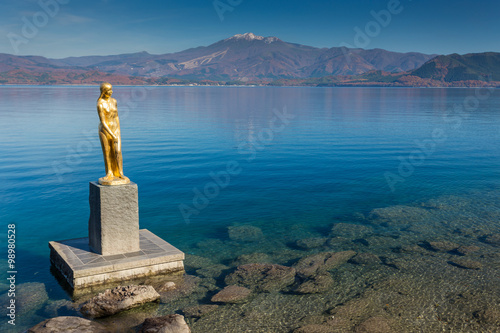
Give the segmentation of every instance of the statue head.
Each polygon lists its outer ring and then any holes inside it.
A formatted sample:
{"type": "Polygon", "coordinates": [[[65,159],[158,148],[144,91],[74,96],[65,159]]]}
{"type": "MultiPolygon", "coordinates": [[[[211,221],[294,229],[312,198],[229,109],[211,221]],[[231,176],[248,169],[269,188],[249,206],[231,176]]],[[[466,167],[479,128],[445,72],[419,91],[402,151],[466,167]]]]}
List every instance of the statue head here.
{"type": "MultiPolygon", "coordinates": [[[[105,82],[100,85],[100,97],[98,98],[102,98],[107,91],[108,93],[110,90],[112,94],[112,86],[110,83],[106,82],[105,82]]],[[[111,96],[111,94],[108,95],[111,96]]]]}

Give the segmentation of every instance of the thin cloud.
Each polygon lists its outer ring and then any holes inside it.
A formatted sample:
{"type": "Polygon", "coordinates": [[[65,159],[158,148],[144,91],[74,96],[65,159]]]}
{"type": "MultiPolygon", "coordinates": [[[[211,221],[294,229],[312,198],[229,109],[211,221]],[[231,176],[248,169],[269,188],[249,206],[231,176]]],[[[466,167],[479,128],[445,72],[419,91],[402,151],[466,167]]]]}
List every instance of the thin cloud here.
{"type": "Polygon", "coordinates": [[[75,15],[71,14],[62,13],[57,16],[57,20],[59,24],[64,25],[68,25],[81,24],[88,23],[94,21],[94,19],[88,17],[75,15]]]}

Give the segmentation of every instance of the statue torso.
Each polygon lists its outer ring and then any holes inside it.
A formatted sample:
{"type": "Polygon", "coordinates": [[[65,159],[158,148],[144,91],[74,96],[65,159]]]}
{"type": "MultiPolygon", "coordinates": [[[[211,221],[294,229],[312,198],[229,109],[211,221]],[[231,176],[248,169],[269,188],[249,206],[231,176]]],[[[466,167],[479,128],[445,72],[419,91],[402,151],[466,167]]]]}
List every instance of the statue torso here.
{"type": "Polygon", "coordinates": [[[114,132],[118,127],[118,119],[117,104],[115,99],[111,98],[108,100],[101,99],[98,104],[98,108],[101,112],[102,110],[103,117],[103,121],[105,121],[109,128],[114,132]]]}

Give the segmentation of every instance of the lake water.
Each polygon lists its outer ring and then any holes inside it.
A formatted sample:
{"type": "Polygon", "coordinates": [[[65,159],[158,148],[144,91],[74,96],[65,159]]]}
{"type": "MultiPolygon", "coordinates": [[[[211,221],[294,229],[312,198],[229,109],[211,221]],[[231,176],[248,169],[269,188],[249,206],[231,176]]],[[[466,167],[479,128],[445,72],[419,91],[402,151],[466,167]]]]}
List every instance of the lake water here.
{"type": "MultiPolygon", "coordinates": [[[[342,274],[351,274],[358,282],[356,293],[366,292],[359,284],[364,278],[376,284],[386,280],[389,269],[417,277],[412,268],[396,270],[389,261],[402,259],[409,251],[394,251],[399,246],[420,246],[422,267],[435,267],[436,276],[449,274],[449,280],[491,282],[476,288],[498,293],[499,255],[495,243],[484,239],[500,232],[500,92],[482,89],[214,87],[114,87],[121,123],[125,175],[139,186],[140,224],[190,255],[210,258],[216,264],[229,266],[238,256],[257,252],[267,254],[273,263],[290,265],[303,256],[327,250],[350,250],[373,253],[383,260],[378,266],[346,264],[334,276],[334,280],[343,281],[342,274]],[[452,263],[457,254],[428,250],[420,242],[451,240],[459,245],[477,246],[481,249],[469,256],[483,265],[481,269],[466,269],[452,263]],[[238,242],[238,237],[228,238],[228,226],[255,226],[263,231],[263,241],[238,242]],[[296,240],[311,238],[331,238],[341,235],[346,243],[309,249],[297,247],[296,240]],[[355,234],[355,240],[329,229],[340,222],[373,228],[371,236],[355,234]],[[400,207],[415,207],[431,216],[413,215],[400,207]]],[[[88,183],[105,175],[102,154],[97,134],[98,118],[95,106],[99,87],[35,87],[5,86],[0,88],[0,161],[2,234],[7,235],[7,224],[16,224],[17,284],[43,282],[50,300],[42,299],[38,307],[19,316],[15,331],[2,321],[2,327],[13,332],[29,327],[52,315],[47,307],[56,300],[69,299],[50,272],[48,241],[87,237],[88,207],[88,183]]],[[[458,332],[494,324],[473,314],[488,305],[474,303],[480,308],[463,308],[449,321],[458,332]]],[[[215,291],[208,288],[205,293],[195,294],[181,306],[207,302],[215,291]]],[[[7,276],[6,237],[2,237],[0,278],[3,282],[7,276]]],[[[191,323],[195,332],[209,332],[213,324],[209,318],[191,323]]],[[[337,303],[327,300],[322,306],[304,310],[304,315],[319,315],[337,303]]],[[[269,332],[286,332],[300,324],[289,319],[285,325],[269,328],[269,332]]],[[[438,330],[444,320],[441,315],[420,326],[438,330]]],[[[161,305],[157,313],[179,311],[174,304],[161,305]]],[[[223,311],[242,311],[239,305],[224,305],[223,311]]],[[[355,299],[354,294],[345,295],[339,304],[355,299]]],[[[500,311],[493,298],[486,301],[496,311],[500,311]]],[[[288,292],[271,297],[300,297],[288,292]]],[[[188,273],[196,275],[196,266],[187,265],[188,273]]],[[[428,290],[446,290],[438,284],[428,290]]],[[[215,276],[216,287],[224,286],[215,276]]]]}

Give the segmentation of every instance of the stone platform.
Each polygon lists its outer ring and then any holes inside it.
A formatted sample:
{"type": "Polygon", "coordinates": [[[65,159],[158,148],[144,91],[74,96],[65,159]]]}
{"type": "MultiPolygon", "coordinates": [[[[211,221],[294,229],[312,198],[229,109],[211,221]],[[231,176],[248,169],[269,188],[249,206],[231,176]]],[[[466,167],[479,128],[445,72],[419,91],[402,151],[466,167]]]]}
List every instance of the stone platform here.
{"type": "Polygon", "coordinates": [[[88,237],[61,241],[53,241],[49,242],[51,262],[68,283],[73,290],[108,284],[145,277],[184,272],[184,253],[146,229],[139,230],[140,250],[123,254],[107,255],[101,255],[91,251],[88,237]]]}

